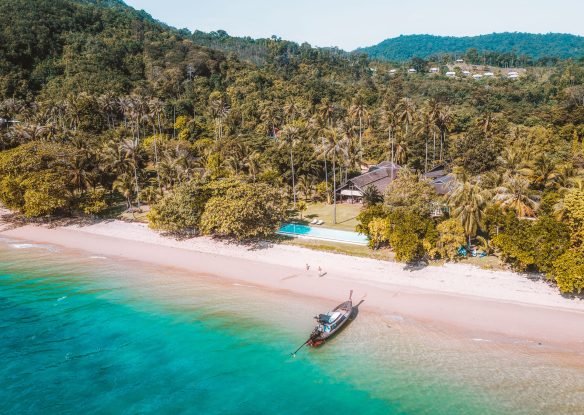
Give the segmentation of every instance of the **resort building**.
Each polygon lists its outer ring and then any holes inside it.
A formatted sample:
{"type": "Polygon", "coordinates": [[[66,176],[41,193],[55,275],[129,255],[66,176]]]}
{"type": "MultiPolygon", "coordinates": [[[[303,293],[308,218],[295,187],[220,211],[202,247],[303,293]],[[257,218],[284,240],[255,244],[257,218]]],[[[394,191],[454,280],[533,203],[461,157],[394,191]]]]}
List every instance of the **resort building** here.
{"type": "Polygon", "coordinates": [[[391,69],[389,72],[390,75],[395,75],[397,71],[396,69],[391,69]]]}
{"type": "Polygon", "coordinates": [[[397,176],[401,166],[391,162],[385,161],[369,167],[369,171],[365,173],[350,179],[337,190],[337,193],[341,200],[344,198],[350,200],[351,202],[360,201],[366,188],[370,186],[374,186],[380,194],[383,194],[389,185],[397,176]]]}
{"type": "Polygon", "coordinates": [[[465,70],[461,73],[463,73],[463,75],[468,76],[472,73],[471,72],[467,70],[465,70]]]}
{"type": "Polygon", "coordinates": [[[509,73],[508,71],[507,77],[510,79],[518,79],[519,77],[519,73],[515,71],[510,71],[509,73]]]}
{"type": "Polygon", "coordinates": [[[458,60],[457,58],[455,62],[458,64],[463,63],[464,63],[464,60],[460,58],[458,60]]]}
{"type": "Polygon", "coordinates": [[[475,80],[479,80],[482,79],[483,75],[479,74],[475,74],[472,76],[475,80]]]}
{"type": "Polygon", "coordinates": [[[431,67],[429,72],[432,73],[437,73],[439,72],[439,68],[433,67],[431,67]]]}
{"type": "MultiPolygon", "coordinates": [[[[376,165],[370,166],[367,172],[347,180],[337,191],[337,195],[340,201],[345,200],[352,202],[361,202],[365,190],[370,186],[375,187],[380,194],[383,195],[391,182],[397,178],[402,167],[389,161],[385,161],[376,165]]],[[[442,195],[446,194],[450,189],[451,183],[454,179],[454,175],[450,174],[444,165],[438,165],[423,175],[430,180],[437,194],[442,195]]]]}
{"type": "Polygon", "coordinates": [[[417,73],[417,70],[414,68],[410,68],[409,70],[408,68],[408,73],[417,73]]]}
{"type": "Polygon", "coordinates": [[[492,72],[485,72],[484,75],[486,77],[494,77],[494,73],[492,72]]]}
{"type": "Polygon", "coordinates": [[[449,71],[444,74],[448,77],[452,78],[456,77],[456,73],[452,71],[449,71]]]}

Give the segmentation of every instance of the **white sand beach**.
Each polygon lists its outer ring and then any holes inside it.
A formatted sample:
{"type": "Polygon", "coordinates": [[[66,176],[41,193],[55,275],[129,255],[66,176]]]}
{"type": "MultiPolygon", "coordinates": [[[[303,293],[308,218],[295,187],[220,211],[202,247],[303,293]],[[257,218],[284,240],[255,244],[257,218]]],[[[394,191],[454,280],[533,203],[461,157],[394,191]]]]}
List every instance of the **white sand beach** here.
{"type": "Polygon", "coordinates": [[[369,310],[384,313],[397,314],[429,324],[443,326],[447,329],[462,330],[475,336],[488,337],[503,337],[553,345],[584,353],[584,300],[563,297],[556,288],[543,279],[531,278],[514,272],[490,271],[462,264],[450,264],[410,270],[404,264],[316,251],[293,246],[268,244],[260,248],[227,243],[203,237],[179,241],[156,233],[143,224],[118,221],[106,221],[84,226],[74,225],[55,227],[36,225],[20,226],[4,222],[0,224],[0,236],[49,244],[111,258],[115,257],[182,269],[196,273],[236,280],[273,290],[285,290],[296,294],[320,297],[336,301],[346,297],[350,289],[355,290],[355,299],[365,299],[364,306],[369,310]]]}

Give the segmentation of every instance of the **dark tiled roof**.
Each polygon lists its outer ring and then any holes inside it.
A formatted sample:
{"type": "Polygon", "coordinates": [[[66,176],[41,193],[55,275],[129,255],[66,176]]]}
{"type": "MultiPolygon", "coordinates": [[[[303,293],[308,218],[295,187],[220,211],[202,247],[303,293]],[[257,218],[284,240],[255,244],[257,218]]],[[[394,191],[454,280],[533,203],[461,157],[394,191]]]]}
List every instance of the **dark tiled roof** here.
{"type": "Polygon", "coordinates": [[[391,182],[397,177],[399,168],[391,168],[382,167],[348,180],[347,185],[352,184],[360,190],[363,191],[367,187],[372,185],[376,187],[380,193],[383,193],[391,182]]]}
{"type": "Polygon", "coordinates": [[[451,183],[455,178],[454,174],[450,174],[437,178],[433,180],[432,184],[435,190],[438,194],[443,195],[448,193],[450,189],[451,183]]]}
{"type": "Polygon", "coordinates": [[[390,168],[393,166],[394,169],[399,169],[402,167],[391,161],[383,161],[376,165],[370,166],[369,171],[371,171],[383,168],[390,168]]]}
{"type": "Polygon", "coordinates": [[[444,165],[440,165],[435,167],[426,173],[425,172],[424,177],[432,179],[442,177],[447,175],[446,167],[444,165]]]}

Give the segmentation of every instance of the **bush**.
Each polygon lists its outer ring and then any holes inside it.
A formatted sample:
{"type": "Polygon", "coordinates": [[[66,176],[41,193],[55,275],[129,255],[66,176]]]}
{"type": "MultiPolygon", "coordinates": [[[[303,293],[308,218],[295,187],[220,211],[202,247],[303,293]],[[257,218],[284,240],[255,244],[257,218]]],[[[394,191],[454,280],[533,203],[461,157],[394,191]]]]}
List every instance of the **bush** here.
{"type": "Polygon", "coordinates": [[[426,247],[434,244],[436,235],[434,224],[431,220],[405,209],[396,209],[389,214],[390,230],[389,242],[395,254],[396,260],[409,263],[421,260],[426,256],[426,247]]]}
{"type": "Polygon", "coordinates": [[[429,216],[434,202],[438,200],[436,193],[430,181],[406,169],[401,169],[399,175],[388,187],[384,196],[384,205],[391,210],[401,208],[405,208],[421,216],[429,216]]]}
{"type": "Polygon", "coordinates": [[[378,218],[376,217],[371,220],[368,225],[369,235],[369,246],[374,249],[378,249],[383,243],[389,242],[390,234],[390,226],[388,218],[378,218]]]}
{"type": "Polygon", "coordinates": [[[276,231],[278,226],[286,217],[286,201],[278,189],[263,183],[248,183],[241,181],[232,186],[228,187],[224,194],[214,196],[207,202],[201,220],[201,229],[204,234],[235,238],[239,241],[270,235],[276,231]]]}
{"type": "Polygon", "coordinates": [[[202,183],[198,181],[192,181],[180,185],[175,188],[173,192],[166,195],[153,206],[147,217],[149,221],[149,226],[153,229],[165,231],[178,234],[194,234],[199,228],[202,214],[210,193],[202,183]]]}
{"type": "Polygon", "coordinates": [[[369,227],[371,221],[377,218],[383,218],[387,217],[387,213],[383,206],[378,205],[369,206],[362,209],[357,218],[358,224],[356,227],[356,231],[371,238],[369,227]]]}
{"type": "Polygon", "coordinates": [[[566,252],[570,245],[570,236],[568,226],[550,217],[542,217],[536,221],[520,220],[513,217],[508,217],[507,222],[504,226],[504,230],[493,238],[493,244],[498,249],[503,260],[509,263],[516,269],[522,271],[536,271],[547,272],[552,270],[555,261],[566,252]]]}
{"type": "Polygon", "coordinates": [[[437,254],[442,258],[453,261],[459,257],[458,249],[466,243],[465,233],[463,228],[459,221],[455,219],[449,219],[437,225],[438,238],[437,239],[435,253],[437,254]]]}
{"type": "Polygon", "coordinates": [[[581,294],[584,290],[584,249],[572,249],[567,251],[554,262],[552,274],[559,288],[562,293],[576,293],[581,294]]]}

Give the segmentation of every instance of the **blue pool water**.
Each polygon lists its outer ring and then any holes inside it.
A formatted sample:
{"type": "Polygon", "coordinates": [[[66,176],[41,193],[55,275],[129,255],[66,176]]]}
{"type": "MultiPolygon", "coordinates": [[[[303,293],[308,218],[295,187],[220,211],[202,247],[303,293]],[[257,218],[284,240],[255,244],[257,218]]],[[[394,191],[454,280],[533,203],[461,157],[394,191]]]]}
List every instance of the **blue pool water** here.
{"type": "Polygon", "coordinates": [[[278,231],[279,234],[316,239],[338,242],[360,245],[367,245],[369,241],[368,238],[364,235],[354,232],[329,229],[316,226],[310,226],[294,224],[284,224],[278,231]]]}

